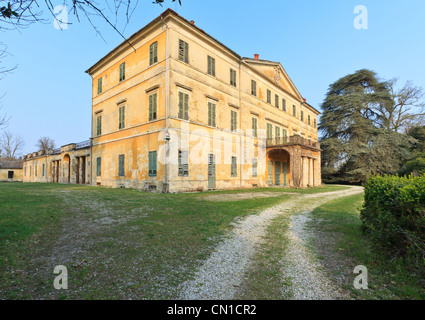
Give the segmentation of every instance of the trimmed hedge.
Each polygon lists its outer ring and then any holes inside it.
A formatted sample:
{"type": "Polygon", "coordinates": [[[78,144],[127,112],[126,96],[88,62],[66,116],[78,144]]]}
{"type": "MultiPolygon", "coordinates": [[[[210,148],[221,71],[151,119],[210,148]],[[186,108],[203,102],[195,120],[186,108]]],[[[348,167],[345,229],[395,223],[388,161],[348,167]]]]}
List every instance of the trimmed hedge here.
{"type": "Polygon", "coordinates": [[[365,202],[361,212],[361,218],[365,232],[369,233],[373,240],[388,252],[404,257],[412,257],[419,258],[422,262],[425,257],[425,176],[415,177],[402,177],[385,175],[387,176],[374,176],[369,178],[365,184],[365,202]]]}

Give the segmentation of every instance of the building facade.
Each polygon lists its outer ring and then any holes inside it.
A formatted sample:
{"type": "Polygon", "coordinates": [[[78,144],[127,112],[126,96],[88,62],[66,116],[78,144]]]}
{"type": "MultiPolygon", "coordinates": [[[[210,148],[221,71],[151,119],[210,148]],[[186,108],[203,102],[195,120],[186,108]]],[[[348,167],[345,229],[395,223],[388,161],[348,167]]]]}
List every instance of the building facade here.
{"type": "MultiPolygon", "coordinates": [[[[307,103],[295,86],[280,63],[252,58],[243,58],[196,26],[171,10],[167,10],[157,18],[117,47],[86,71],[93,78],[92,121],[91,143],[83,153],[74,145],[62,147],[60,153],[45,155],[32,154],[25,157],[24,168],[35,165],[32,161],[44,161],[47,172],[46,181],[83,183],[81,169],[85,168],[84,184],[124,187],[172,192],[271,186],[315,186],[321,184],[320,161],[320,146],[318,142],[317,123],[318,111],[307,103]]],[[[24,181],[33,181],[35,177],[24,174],[24,181]]]]}
{"type": "Polygon", "coordinates": [[[14,159],[5,159],[0,158],[0,182],[22,182],[23,180],[23,162],[22,160],[14,159]]]}

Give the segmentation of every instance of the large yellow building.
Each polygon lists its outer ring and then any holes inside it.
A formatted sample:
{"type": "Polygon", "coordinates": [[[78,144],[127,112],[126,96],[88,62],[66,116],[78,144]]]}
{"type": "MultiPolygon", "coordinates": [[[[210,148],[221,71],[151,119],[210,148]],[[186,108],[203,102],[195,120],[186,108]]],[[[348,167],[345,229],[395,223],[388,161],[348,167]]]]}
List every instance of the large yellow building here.
{"type": "MultiPolygon", "coordinates": [[[[48,160],[52,155],[29,155],[25,157],[24,168],[41,158],[46,160],[47,181],[82,183],[82,168],[84,168],[84,183],[116,187],[128,187],[173,192],[263,186],[312,186],[321,184],[320,165],[320,149],[317,130],[317,110],[308,104],[298,91],[280,63],[240,56],[196,26],[171,10],[168,10],[110,52],[86,71],[93,79],[92,123],[91,146],[85,149],[84,155],[79,155],[75,145],[69,150],[63,147],[58,154],[59,160],[48,160]]],[[[35,181],[34,177],[24,174],[24,181],[35,181]]]]}

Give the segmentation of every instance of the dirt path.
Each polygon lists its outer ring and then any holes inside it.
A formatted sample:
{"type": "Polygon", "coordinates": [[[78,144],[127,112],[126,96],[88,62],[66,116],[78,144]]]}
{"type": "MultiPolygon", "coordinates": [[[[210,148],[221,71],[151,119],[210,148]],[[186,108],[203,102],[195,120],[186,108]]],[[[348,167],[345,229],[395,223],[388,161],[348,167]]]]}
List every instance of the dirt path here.
{"type": "MultiPolygon", "coordinates": [[[[308,217],[307,213],[324,203],[337,198],[352,195],[363,191],[362,187],[352,187],[348,189],[340,191],[306,195],[294,194],[293,198],[265,210],[258,214],[249,216],[235,223],[234,228],[225,240],[221,242],[195,274],[194,280],[186,282],[180,287],[180,299],[233,299],[236,295],[244,280],[245,273],[253,255],[261,244],[266,233],[267,228],[274,218],[282,214],[292,216],[292,223],[288,233],[289,245],[287,255],[282,258],[282,278],[291,279],[292,286],[290,290],[292,299],[343,299],[349,297],[330,284],[329,280],[321,270],[320,264],[315,258],[314,253],[307,248],[306,243],[310,236],[309,231],[304,228],[308,217]],[[302,213],[297,215],[293,213],[302,213]]],[[[282,297],[288,296],[289,288],[282,288],[282,297]]]]}

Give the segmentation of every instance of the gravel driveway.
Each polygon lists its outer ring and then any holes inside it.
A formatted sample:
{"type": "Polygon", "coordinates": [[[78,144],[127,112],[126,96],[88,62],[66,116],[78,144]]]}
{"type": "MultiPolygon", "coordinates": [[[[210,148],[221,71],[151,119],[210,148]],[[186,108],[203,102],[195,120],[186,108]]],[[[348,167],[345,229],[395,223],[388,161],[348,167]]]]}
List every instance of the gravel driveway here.
{"type": "MultiPolygon", "coordinates": [[[[288,235],[289,244],[286,256],[282,258],[282,278],[291,278],[292,288],[290,288],[293,299],[348,299],[349,296],[332,285],[331,282],[321,270],[320,264],[306,244],[310,237],[309,231],[305,227],[309,212],[326,202],[341,197],[348,196],[363,192],[363,187],[351,187],[341,191],[312,194],[294,194],[292,198],[265,210],[256,215],[252,215],[234,223],[234,228],[212,253],[210,257],[203,263],[195,275],[194,280],[186,282],[180,287],[180,299],[208,299],[229,300],[235,297],[244,280],[244,275],[251,262],[251,258],[261,243],[272,220],[280,215],[289,215],[293,218],[288,235]]],[[[283,297],[288,288],[282,288],[283,297]]]]}

